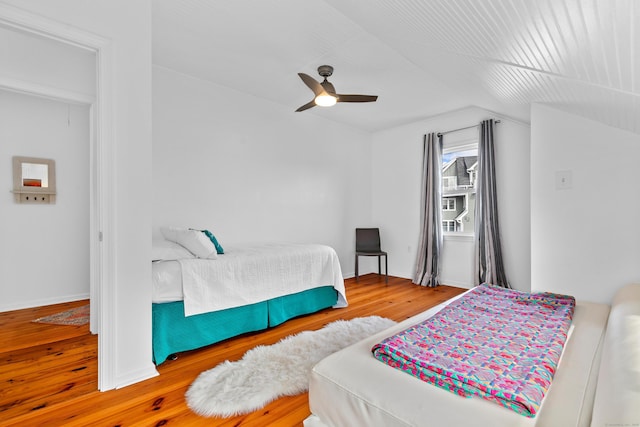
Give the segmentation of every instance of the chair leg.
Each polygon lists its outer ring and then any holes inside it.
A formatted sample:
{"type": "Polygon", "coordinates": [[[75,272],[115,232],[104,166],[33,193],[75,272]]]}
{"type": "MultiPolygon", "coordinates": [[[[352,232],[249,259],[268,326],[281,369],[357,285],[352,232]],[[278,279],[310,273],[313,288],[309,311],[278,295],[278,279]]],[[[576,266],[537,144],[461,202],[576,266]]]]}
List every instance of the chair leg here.
{"type": "Polygon", "coordinates": [[[385,283],[388,284],[388,258],[385,254],[385,283]]]}
{"type": "Polygon", "coordinates": [[[378,274],[381,275],[381,257],[379,254],[378,259],[378,274]]]}
{"type": "Polygon", "coordinates": [[[358,281],[358,255],[356,255],[355,258],[355,273],[356,281],[358,281]]]}

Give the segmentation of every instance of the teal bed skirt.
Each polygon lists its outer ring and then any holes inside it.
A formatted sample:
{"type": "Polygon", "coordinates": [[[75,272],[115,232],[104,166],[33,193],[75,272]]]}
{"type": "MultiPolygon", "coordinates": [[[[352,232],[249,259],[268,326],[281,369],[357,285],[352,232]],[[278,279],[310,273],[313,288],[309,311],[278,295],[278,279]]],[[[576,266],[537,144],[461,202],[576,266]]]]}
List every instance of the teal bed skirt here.
{"type": "Polygon", "coordinates": [[[262,330],[282,323],[294,317],[315,312],[336,305],[338,293],[332,286],[325,286],[249,305],[186,317],[184,315],[184,305],[182,301],[152,305],[153,339],[153,360],[158,365],[164,362],[170,354],[191,350],[215,343],[244,333],[262,330]]]}

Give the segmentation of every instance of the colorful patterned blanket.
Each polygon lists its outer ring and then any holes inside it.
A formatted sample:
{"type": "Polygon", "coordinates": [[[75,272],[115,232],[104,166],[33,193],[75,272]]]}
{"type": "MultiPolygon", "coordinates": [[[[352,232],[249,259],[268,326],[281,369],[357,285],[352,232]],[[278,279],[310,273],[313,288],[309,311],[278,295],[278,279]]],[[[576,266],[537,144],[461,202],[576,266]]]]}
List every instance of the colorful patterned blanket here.
{"type": "Polygon", "coordinates": [[[559,361],[571,322],[576,300],[570,296],[547,293],[528,293],[482,284],[450,304],[432,317],[376,344],[372,349],[374,356],[382,362],[417,377],[422,380],[465,397],[479,396],[529,417],[535,416],[549,387],[559,361]]]}

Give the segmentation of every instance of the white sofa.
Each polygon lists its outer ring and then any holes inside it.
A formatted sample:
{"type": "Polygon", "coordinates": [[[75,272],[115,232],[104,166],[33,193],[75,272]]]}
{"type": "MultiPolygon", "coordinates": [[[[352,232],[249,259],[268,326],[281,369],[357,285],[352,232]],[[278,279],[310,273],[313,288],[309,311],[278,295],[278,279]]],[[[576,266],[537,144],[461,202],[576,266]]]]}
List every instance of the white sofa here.
{"type": "Polygon", "coordinates": [[[640,283],[626,286],[617,292],[612,303],[601,357],[591,427],[605,427],[622,426],[627,427],[640,426],[640,283]]]}
{"type": "Polygon", "coordinates": [[[480,399],[465,399],[421,381],[399,370],[391,369],[373,358],[370,352],[371,346],[382,338],[393,334],[434,314],[440,307],[432,309],[327,357],[315,366],[310,377],[309,402],[312,414],[305,422],[305,427],[378,426],[458,426],[485,425],[511,427],[587,427],[640,426],[640,284],[627,285],[619,291],[611,306],[578,301],[570,334],[560,365],[538,415],[534,418],[526,418],[491,402],[480,399]]]}

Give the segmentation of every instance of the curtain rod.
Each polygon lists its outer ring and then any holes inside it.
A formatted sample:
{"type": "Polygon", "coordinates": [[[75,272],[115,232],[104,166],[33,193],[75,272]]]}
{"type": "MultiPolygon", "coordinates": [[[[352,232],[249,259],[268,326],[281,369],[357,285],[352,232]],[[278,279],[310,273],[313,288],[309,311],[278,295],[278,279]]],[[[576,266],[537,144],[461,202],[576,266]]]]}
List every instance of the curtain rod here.
{"type": "MultiPolygon", "coordinates": [[[[480,125],[478,124],[479,125],[474,125],[456,129],[451,130],[443,132],[438,132],[437,135],[438,137],[446,134],[464,130],[478,127],[480,125]]],[[[497,123],[495,124],[502,122],[499,120],[495,120],[494,123],[497,123]]]]}

